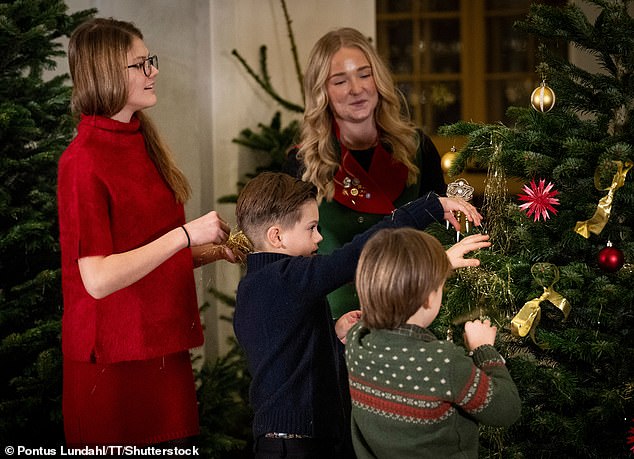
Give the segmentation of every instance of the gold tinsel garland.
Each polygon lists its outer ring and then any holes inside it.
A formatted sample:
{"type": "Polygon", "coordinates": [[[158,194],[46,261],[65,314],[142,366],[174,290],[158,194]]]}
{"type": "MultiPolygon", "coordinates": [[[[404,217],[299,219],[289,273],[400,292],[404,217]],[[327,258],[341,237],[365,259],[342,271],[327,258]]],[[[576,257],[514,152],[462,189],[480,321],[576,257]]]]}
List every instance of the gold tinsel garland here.
{"type": "Polygon", "coordinates": [[[514,303],[514,297],[510,288],[512,281],[510,273],[510,267],[507,267],[507,278],[505,279],[496,273],[481,266],[479,267],[470,267],[462,269],[456,272],[457,280],[460,284],[469,285],[477,302],[474,308],[472,308],[467,312],[455,317],[452,321],[453,325],[459,325],[471,320],[488,318],[499,325],[506,320],[506,314],[499,310],[493,310],[491,307],[494,299],[498,304],[510,305],[514,303]]]}
{"type": "MultiPolygon", "coordinates": [[[[507,275],[496,273],[482,265],[478,267],[470,267],[456,271],[456,280],[458,284],[469,286],[475,299],[475,304],[469,307],[468,311],[458,315],[452,320],[453,326],[460,325],[471,320],[488,318],[499,326],[507,322],[510,317],[509,307],[514,304],[514,297],[510,287],[512,283],[511,268],[507,266],[507,275]],[[501,309],[506,305],[506,310],[501,309]],[[500,308],[495,307],[500,304],[500,308]]],[[[492,148],[485,186],[483,203],[481,212],[484,218],[482,231],[490,235],[492,245],[488,250],[504,254],[509,248],[509,232],[507,215],[508,209],[508,185],[506,176],[500,164],[500,158],[502,150],[501,142],[492,138],[488,148],[492,148]]]]}
{"type": "Polygon", "coordinates": [[[499,164],[502,148],[501,142],[492,140],[493,152],[488,168],[482,208],[482,212],[485,222],[484,226],[486,231],[489,235],[493,246],[503,253],[507,252],[510,246],[510,242],[509,238],[510,232],[507,226],[507,212],[509,200],[508,195],[508,182],[505,172],[499,164]]]}
{"type": "Polygon", "coordinates": [[[241,263],[244,263],[246,255],[254,251],[253,244],[241,230],[234,229],[236,230],[232,230],[226,242],[222,244],[215,244],[210,246],[200,253],[201,262],[206,256],[213,255],[213,258],[217,258],[218,251],[224,251],[227,247],[234,253],[241,263]]]}
{"type": "Polygon", "coordinates": [[[237,231],[232,231],[228,239],[224,245],[230,249],[235,252],[238,251],[246,255],[247,254],[253,252],[253,244],[244,233],[240,230],[235,230],[237,231]]]}

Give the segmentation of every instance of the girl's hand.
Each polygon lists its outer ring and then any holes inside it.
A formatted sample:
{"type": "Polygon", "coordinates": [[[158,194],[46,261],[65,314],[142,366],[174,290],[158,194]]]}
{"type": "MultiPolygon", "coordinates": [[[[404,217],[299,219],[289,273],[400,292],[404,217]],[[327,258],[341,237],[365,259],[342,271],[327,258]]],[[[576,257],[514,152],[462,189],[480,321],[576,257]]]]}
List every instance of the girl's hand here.
{"type": "Polygon", "coordinates": [[[211,243],[218,244],[222,244],[228,239],[230,232],[230,227],[220,216],[216,211],[212,211],[200,217],[185,224],[184,226],[190,238],[192,247],[211,243]]]}

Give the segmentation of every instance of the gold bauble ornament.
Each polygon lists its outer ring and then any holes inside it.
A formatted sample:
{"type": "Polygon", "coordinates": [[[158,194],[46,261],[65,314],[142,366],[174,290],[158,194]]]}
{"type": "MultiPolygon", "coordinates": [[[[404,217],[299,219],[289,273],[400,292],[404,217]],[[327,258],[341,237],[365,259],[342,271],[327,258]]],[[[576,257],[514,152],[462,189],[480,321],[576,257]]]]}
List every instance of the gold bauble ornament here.
{"type": "Polygon", "coordinates": [[[444,154],[441,158],[441,167],[444,172],[447,173],[451,167],[456,157],[456,148],[452,147],[450,151],[444,154]]]}
{"type": "Polygon", "coordinates": [[[533,108],[537,111],[544,113],[550,111],[554,107],[556,99],[554,91],[550,87],[546,85],[545,81],[542,81],[541,85],[534,89],[531,95],[531,104],[533,108]]]}

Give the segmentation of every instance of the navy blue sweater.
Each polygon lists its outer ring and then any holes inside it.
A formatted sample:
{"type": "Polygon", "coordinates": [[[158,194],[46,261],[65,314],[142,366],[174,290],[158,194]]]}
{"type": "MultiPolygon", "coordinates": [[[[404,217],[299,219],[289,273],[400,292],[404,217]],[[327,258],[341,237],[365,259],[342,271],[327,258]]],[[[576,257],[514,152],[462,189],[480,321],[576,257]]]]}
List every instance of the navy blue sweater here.
{"type": "Polygon", "coordinates": [[[310,257],[295,257],[274,253],[255,253],[247,256],[247,272],[238,286],[234,319],[234,330],[239,343],[245,352],[252,381],[250,389],[250,403],[254,411],[253,431],[255,438],[269,432],[279,432],[308,435],[317,438],[339,440],[349,429],[349,397],[343,357],[344,345],[337,339],[326,295],[342,285],[353,280],[360,253],[366,240],[381,228],[409,226],[422,229],[434,221],[442,221],[443,209],[436,195],[430,193],[396,210],[369,230],[356,236],[352,241],[329,255],[317,255],[310,257]]]}

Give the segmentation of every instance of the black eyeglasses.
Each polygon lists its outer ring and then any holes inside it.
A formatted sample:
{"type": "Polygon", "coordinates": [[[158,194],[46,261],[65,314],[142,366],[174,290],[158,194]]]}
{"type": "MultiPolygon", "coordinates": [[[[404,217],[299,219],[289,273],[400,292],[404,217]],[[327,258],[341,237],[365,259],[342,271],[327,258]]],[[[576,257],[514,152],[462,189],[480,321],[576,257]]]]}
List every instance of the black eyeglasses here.
{"type": "Polygon", "coordinates": [[[157,54],[144,59],[141,63],[129,65],[128,64],[127,68],[133,68],[142,69],[146,77],[149,77],[151,73],[151,68],[152,66],[158,69],[158,59],[157,54]]]}

